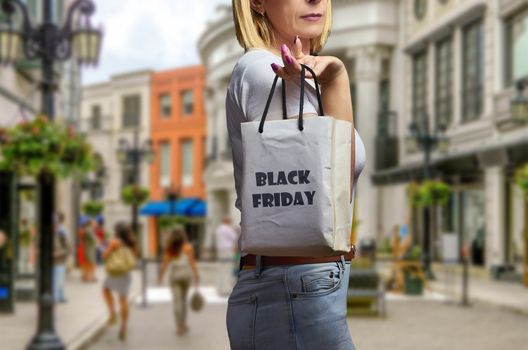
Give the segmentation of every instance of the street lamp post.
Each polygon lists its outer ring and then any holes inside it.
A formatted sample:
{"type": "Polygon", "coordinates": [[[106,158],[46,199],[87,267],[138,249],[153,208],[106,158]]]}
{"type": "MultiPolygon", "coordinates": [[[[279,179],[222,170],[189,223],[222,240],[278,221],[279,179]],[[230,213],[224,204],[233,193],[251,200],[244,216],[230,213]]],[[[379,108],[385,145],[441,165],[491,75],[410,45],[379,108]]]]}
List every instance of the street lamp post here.
{"type": "MultiPolygon", "coordinates": [[[[130,176],[127,180],[128,184],[140,186],[139,176],[140,170],[140,165],[143,160],[152,161],[153,154],[152,143],[150,139],[145,140],[143,147],[139,144],[139,131],[137,128],[134,132],[132,147],[127,140],[123,138],[119,140],[119,145],[117,151],[117,156],[119,161],[123,166],[130,165],[132,166],[132,170],[130,176]]],[[[136,236],[139,235],[138,214],[138,205],[134,204],[132,207],[131,215],[132,221],[132,229],[136,236]]]]}
{"type": "MultiPolygon", "coordinates": [[[[120,139],[117,154],[118,159],[123,166],[130,164],[132,165],[132,172],[130,178],[127,179],[128,183],[137,186],[140,184],[139,177],[140,167],[140,163],[144,160],[151,162],[153,158],[152,142],[149,138],[145,141],[143,146],[140,146],[139,139],[139,131],[137,128],[134,132],[133,143],[131,147],[126,139],[120,139]]],[[[142,248],[141,251],[142,284],[142,307],[147,307],[146,292],[147,283],[146,278],[146,258],[142,248]]],[[[138,214],[138,206],[135,202],[132,206],[131,219],[132,217],[132,229],[138,240],[140,239],[139,235],[138,214]]],[[[143,248],[143,244],[139,245],[143,248]]]]}
{"type": "MultiPolygon", "coordinates": [[[[422,150],[424,155],[423,170],[423,180],[427,180],[431,178],[431,174],[430,165],[432,152],[436,149],[440,149],[445,150],[447,142],[447,138],[445,136],[445,131],[446,127],[442,125],[437,125],[434,133],[431,133],[429,125],[429,118],[427,114],[424,114],[420,123],[414,121],[409,125],[410,135],[408,141],[415,144],[418,148],[422,150]]],[[[431,254],[430,249],[431,245],[430,218],[430,208],[426,207],[423,212],[424,227],[422,245],[422,263],[426,276],[430,279],[435,279],[431,266],[431,254]]]]}
{"type": "MultiPolygon", "coordinates": [[[[3,12],[7,15],[7,20],[0,28],[0,63],[5,65],[12,64],[22,58],[41,60],[41,77],[40,88],[42,96],[42,113],[52,121],[55,115],[54,102],[54,93],[56,86],[53,67],[55,62],[68,60],[73,54],[81,64],[96,64],[99,56],[102,31],[91,27],[90,18],[95,10],[95,4],[90,0],[77,0],[69,8],[64,25],[60,27],[53,22],[54,0],[43,0],[43,21],[38,27],[34,26],[28,12],[27,6],[20,0],[2,0],[1,4],[3,12]],[[18,8],[21,15],[22,25],[20,29],[13,28],[13,16],[18,8]],[[77,19],[74,26],[73,17],[77,19]]],[[[53,240],[54,234],[53,216],[55,201],[54,191],[55,187],[55,179],[49,172],[43,171],[38,177],[40,192],[38,207],[39,215],[39,271],[38,324],[37,333],[28,345],[28,349],[65,349],[54,329],[53,300],[52,293],[53,240]]]]}

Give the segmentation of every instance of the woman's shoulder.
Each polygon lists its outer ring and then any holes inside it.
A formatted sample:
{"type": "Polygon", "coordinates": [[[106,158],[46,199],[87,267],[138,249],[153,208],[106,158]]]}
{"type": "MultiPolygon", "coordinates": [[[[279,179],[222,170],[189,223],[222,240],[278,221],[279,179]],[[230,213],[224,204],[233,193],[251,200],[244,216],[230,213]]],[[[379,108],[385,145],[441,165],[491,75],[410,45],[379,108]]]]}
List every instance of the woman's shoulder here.
{"type": "Polygon", "coordinates": [[[273,63],[281,64],[282,60],[270,51],[265,49],[257,48],[253,48],[244,53],[237,61],[233,69],[233,73],[231,77],[231,82],[235,83],[241,80],[248,81],[260,81],[262,77],[270,77],[272,80],[275,75],[270,66],[273,63]]]}

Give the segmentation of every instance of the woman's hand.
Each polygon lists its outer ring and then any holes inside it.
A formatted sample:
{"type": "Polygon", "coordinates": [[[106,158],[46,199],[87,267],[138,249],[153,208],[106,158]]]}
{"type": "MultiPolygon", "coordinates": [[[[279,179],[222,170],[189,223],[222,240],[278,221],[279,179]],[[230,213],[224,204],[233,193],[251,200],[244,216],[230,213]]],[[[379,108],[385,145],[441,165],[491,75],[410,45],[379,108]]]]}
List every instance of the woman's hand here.
{"type": "MultiPolygon", "coordinates": [[[[291,49],[285,44],[281,45],[281,53],[284,65],[284,68],[274,63],[271,66],[275,73],[282,78],[286,80],[296,79],[300,76],[301,68],[301,63],[311,68],[315,72],[319,84],[324,85],[330,84],[340,76],[347,73],[343,62],[337,58],[332,56],[319,56],[305,55],[302,50],[302,44],[300,39],[297,36],[291,49]]],[[[311,73],[306,70],[306,78],[313,78],[311,73]]]]}

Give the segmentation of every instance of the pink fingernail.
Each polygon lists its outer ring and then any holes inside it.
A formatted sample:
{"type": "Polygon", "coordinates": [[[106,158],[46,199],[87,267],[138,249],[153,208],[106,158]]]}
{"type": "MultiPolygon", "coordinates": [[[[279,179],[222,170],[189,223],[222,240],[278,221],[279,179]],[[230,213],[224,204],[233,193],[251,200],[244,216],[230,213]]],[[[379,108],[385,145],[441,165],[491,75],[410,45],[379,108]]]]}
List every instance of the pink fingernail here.
{"type": "Polygon", "coordinates": [[[281,67],[275,63],[272,63],[271,66],[273,71],[275,72],[281,67]]]}
{"type": "Polygon", "coordinates": [[[291,57],[292,56],[287,55],[285,58],[287,64],[291,64],[293,61],[291,57]]]}
{"type": "Polygon", "coordinates": [[[284,54],[288,53],[287,52],[287,48],[285,44],[282,44],[281,47],[281,52],[284,54]]]}

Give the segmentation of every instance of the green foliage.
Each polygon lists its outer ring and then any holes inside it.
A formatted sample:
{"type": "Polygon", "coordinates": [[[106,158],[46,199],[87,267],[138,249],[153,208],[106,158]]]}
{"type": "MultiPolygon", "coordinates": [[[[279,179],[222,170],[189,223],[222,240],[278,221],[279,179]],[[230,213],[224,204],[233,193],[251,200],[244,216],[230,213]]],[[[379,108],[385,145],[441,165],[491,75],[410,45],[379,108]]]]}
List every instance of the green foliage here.
{"type": "Polygon", "coordinates": [[[148,200],[150,194],[147,188],[136,185],[129,185],[124,187],[121,194],[121,198],[124,203],[130,206],[135,205],[140,205],[148,200]]]}
{"type": "Polygon", "coordinates": [[[411,260],[416,261],[420,260],[422,252],[421,247],[418,245],[413,245],[412,247],[407,254],[407,259],[411,260]]]}
{"type": "Polygon", "coordinates": [[[177,227],[180,226],[184,227],[187,222],[188,221],[186,217],[182,216],[172,216],[168,215],[166,216],[160,216],[158,219],[158,225],[160,230],[162,231],[172,229],[177,227]]]}
{"type": "Polygon", "coordinates": [[[45,170],[58,177],[80,176],[93,170],[94,166],[92,148],[81,135],[77,134],[73,128],[59,122],[52,122],[43,116],[39,116],[31,121],[24,121],[9,129],[0,129],[0,170],[10,170],[20,175],[30,175],[34,176],[45,170]]]}
{"type": "Polygon", "coordinates": [[[83,204],[83,210],[84,214],[89,215],[87,216],[95,217],[102,213],[103,209],[104,209],[104,205],[102,202],[96,201],[88,201],[83,204]]]}
{"type": "Polygon", "coordinates": [[[407,194],[413,207],[424,207],[434,205],[447,205],[452,189],[447,183],[439,180],[428,180],[421,184],[415,183],[410,184],[407,189],[407,194]]]}
{"type": "Polygon", "coordinates": [[[515,181],[518,186],[523,192],[528,199],[528,163],[527,163],[516,171],[515,177],[515,181]]]}

